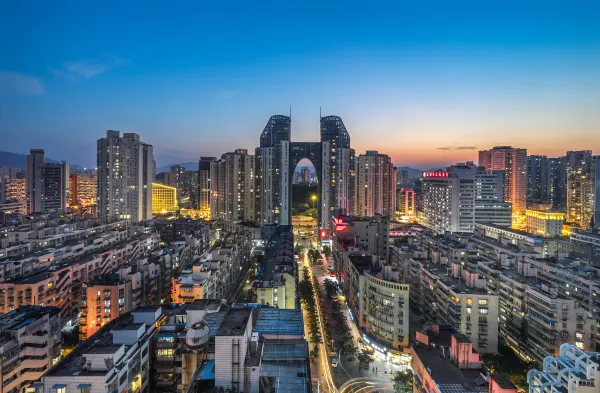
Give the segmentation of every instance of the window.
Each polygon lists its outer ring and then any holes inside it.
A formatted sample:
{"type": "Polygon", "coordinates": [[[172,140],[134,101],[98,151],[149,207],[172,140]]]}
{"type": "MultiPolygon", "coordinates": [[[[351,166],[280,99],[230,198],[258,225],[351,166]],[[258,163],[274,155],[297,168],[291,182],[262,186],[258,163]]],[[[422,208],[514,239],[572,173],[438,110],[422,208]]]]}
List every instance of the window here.
{"type": "Polygon", "coordinates": [[[488,303],[487,299],[479,299],[478,303],[480,304],[478,305],[487,305],[488,303]]]}
{"type": "Polygon", "coordinates": [[[158,357],[159,356],[166,357],[173,357],[174,353],[174,350],[172,349],[159,349],[157,352],[158,357]]]}
{"type": "Polygon", "coordinates": [[[480,314],[488,314],[489,310],[486,308],[480,308],[479,311],[480,314]]]}
{"type": "Polygon", "coordinates": [[[471,298],[467,298],[466,300],[466,304],[468,305],[472,305],[472,300],[471,298]]]}

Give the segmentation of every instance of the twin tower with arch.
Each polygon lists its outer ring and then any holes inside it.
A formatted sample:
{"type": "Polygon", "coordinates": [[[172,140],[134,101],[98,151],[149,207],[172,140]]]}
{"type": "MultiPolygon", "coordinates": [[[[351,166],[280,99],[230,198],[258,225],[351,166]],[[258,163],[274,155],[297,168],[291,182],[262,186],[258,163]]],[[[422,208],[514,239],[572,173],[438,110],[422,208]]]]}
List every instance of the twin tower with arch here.
{"type": "Polygon", "coordinates": [[[318,181],[318,222],[321,227],[328,227],[333,214],[350,212],[354,211],[354,190],[355,152],[350,146],[350,136],[339,116],[326,116],[320,118],[320,142],[291,142],[291,116],[275,115],[270,118],[260,137],[260,145],[255,152],[258,159],[256,171],[260,174],[255,186],[259,204],[257,211],[257,221],[262,225],[274,224],[292,225],[292,181],[296,165],[303,159],[308,159],[313,163],[318,181]]]}

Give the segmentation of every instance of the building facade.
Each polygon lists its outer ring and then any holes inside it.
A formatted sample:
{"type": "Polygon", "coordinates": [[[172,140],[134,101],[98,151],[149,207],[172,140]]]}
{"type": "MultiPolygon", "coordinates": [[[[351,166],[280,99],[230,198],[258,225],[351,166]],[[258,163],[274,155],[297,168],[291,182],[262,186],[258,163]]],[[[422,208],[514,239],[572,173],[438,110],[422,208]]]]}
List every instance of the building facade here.
{"type": "Polygon", "coordinates": [[[0,381],[2,385],[2,393],[15,393],[25,391],[47,371],[60,360],[61,331],[62,325],[60,321],[60,309],[56,307],[25,306],[0,316],[0,374],[0,381]]]}
{"type": "Polygon", "coordinates": [[[26,161],[27,168],[26,175],[27,210],[29,214],[34,213],[45,212],[50,210],[57,211],[64,210],[67,205],[67,193],[69,174],[69,166],[65,163],[53,164],[45,162],[45,154],[43,149],[31,149],[26,161]]]}
{"type": "Polygon", "coordinates": [[[124,133],[122,138],[119,131],[108,130],[105,138],[98,139],[97,146],[98,189],[97,195],[98,199],[98,217],[105,217],[116,216],[134,222],[144,221],[152,218],[152,186],[155,176],[155,165],[152,145],[141,142],[139,133],[124,133]]]}
{"type": "Polygon", "coordinates": [[[527,209],[526,212],[526,230],[531,233],[549,237],[562,236],[563,222],[565,218],[565,214],[560,212],[550,212],[527,209]]]}
{"type": "Polygon", "coordinates": [[[521,214],[525,214],[527,193],[527,149],[513,148],[509,146],[499,146],[492,149],[479,151],[479,166],[483,166],[487,170],[504,170],[506,174],[505,201],[511,203],[513,212],[517,212],[521,214]]]}
{"type": "Polygon", "coordinates": [[[366,154],[358,156],[356,160],[355,180],[356,184],[355,205],[355,214],[359,216],[373,216],[377,214],[385,215],[392,219],[395,219],[396,205],[396,171],[389,156],[384,154],[380,154],[376,151],[367,151],[366,154]]]}
{"type": "Polygon", "coordinates": [[[566,221],[578,225],[584,229],[589,225],[595,210],[594,204],[595,200],[594,192],[595,190],[595,163],[593,159],[591,150],[587,151],[568,151],[566,157],[567,191],[567,200],[566,221]]]}
{"type": "Polygon", "coordinates": [[[221,160],[210,162],[211,170],[210,180],[211,198],[210,210],[212,219],[223,220],[228,222],[255,221],[255,207],[256,202],[255,191],[255,156],[249,155],[247,149],[238,149],[233,152],[222,155],[221,160]]]}
{"type": "Polygon", "coordinates": [[[178,207],[178,189],[174,187],[163,185],[159,183],[152,183],[152,210],[153,214],[163,214],[169,212],[173,212],[177,211],[178,207]]]}

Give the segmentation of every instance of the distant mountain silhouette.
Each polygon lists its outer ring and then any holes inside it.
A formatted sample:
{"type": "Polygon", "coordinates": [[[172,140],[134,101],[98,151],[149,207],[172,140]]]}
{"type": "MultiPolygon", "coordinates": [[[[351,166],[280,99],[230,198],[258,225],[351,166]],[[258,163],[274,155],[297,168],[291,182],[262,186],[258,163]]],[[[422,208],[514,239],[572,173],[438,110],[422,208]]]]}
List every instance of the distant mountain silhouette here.
{"type": "Polygon", "coordinates": [[[415,178],[419,178],[422,174],[423,172],[424,171],[420,169],[416,169],[411,167],[404,166],[402,167],[397,167],[397,171],[407,171],[408,173],[408,177],[411,179],[415,178]]]}
{"type": "MultiPolygon", "coordinates": [[[[24,170],[26,169],[26,154],[22,154],[9,152],[0,151],[0,166],[4,167],[4,166],[8,167],[17,168],[24,170]]],[[[54,160],[46,157],[45,161],[48,163],[60,163],[60,161],[54,160]]],[[[79,168],[80,166],[76,164],[69,163],[71,168],[79,168]]]]}

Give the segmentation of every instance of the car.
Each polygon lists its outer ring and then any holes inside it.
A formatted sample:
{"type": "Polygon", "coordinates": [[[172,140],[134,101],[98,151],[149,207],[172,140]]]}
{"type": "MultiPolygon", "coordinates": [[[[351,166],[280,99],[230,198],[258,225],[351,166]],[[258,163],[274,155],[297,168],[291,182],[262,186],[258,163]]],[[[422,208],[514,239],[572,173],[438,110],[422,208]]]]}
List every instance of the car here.
{"type": "Polygon", "coordinates": [[[331,365],[333,366],[331,367],[337,367],[339,362],[339,359],[337,358],[333,358],[332,361],[331,365]]]}

